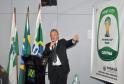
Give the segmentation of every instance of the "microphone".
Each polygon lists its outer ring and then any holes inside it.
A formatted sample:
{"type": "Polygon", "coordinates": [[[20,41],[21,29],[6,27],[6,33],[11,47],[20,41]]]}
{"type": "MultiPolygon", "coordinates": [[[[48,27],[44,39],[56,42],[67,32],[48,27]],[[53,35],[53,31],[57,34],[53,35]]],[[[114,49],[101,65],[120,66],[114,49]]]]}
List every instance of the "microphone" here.
{"type": "Polygon", "coordinates": [[[54,45],[52,45],[52,49],[54,49],[55,45],[55,42],[53,40],[52,43],[54,43],[54,45]]]}

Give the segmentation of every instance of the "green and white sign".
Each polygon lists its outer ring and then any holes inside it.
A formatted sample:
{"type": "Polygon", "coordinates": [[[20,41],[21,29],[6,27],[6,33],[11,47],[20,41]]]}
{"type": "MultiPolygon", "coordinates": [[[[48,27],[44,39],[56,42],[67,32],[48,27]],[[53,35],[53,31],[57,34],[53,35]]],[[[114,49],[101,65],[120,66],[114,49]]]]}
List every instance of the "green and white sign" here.
{"type": "Polygon", "coordinates": [[[110,82],[116,84],[124,84],[124,0],[108,0],[101,3],[95,5],[93,12],[92,30],[92,37],[91,54],[91,77],[93,77],[102,80],[110,82]]]}
{"type": "Polygon", "coordinates": [[[119,49],[119,39],[120,41],[119,37],[120,39],[119,35],[120,37],[119,32],[119,25],[118,16],[118,12],[116,8],[112,6],[111,7],[107,7],[102,10],[100,15],[98,27],[97,40],[97,48],[99,56],[103,61],[112,61],[116,59],[118,55],[119,49]]]}

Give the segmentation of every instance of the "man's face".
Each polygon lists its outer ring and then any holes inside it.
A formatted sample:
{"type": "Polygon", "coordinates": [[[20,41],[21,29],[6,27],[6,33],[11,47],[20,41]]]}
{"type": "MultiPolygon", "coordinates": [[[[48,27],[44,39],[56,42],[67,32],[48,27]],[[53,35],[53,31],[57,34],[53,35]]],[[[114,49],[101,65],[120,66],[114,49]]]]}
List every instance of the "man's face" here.
{"type": "Polygon", "coordinates": [[[59,36],[57,32],[55,31],[53,31],[50,33],[51,41],[55,41],[54,42],[58,40],[59,36]]]}

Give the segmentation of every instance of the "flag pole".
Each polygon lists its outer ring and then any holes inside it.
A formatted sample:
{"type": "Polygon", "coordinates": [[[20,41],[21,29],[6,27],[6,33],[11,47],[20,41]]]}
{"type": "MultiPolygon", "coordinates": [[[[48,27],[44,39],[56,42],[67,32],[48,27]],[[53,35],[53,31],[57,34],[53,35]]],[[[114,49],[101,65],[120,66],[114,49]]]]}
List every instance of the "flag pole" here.
{"type": "Polygon", "coordinates": [[[40,10],[41,6],[41,4],[39,4],[38,11],[40,10]]]}
{"type": "MultiPolygon", "coordinates": [[[[16,56],[16,60],[17,68],[16,66],[17,78],[17,84],[18,82],[18,56],[16,56]]],[[[14,26],[16,26],[16,8],[14,6],[14,26]]]]}
{"type": "Polygon", "coordinates": [[[15,16],[14,21],[16,25],[16,8],[14,6],[14,18],[15,16]]]}
{"type": "MultiPolygon", "coordinates": [[[[26,18],[30,18],[29,17],[29,7],[28,5],[27,12],[26,18]]],[[[28,19],[28,20],[29,20],[30,19],[28,19]]]]}

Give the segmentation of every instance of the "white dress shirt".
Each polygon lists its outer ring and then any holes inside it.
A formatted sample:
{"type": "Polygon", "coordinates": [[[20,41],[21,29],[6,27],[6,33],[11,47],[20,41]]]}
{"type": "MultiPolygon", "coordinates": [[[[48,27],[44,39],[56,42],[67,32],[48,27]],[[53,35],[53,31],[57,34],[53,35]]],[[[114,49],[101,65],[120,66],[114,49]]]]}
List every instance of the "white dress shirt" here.
{"type": "MultiPolygon", "coordinates": [[[[52,63],[53,66],[60,66],[61,64],[61,62],[57,54],[57,61],[52,63]]],[[[56,42],[56,46],[57,48],[58,39],[56,42]]],[[[50,47],[50,50],[52,50],[52,47],[50,47]]]]}

